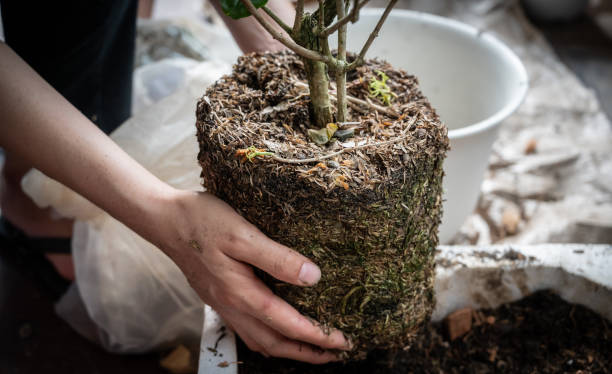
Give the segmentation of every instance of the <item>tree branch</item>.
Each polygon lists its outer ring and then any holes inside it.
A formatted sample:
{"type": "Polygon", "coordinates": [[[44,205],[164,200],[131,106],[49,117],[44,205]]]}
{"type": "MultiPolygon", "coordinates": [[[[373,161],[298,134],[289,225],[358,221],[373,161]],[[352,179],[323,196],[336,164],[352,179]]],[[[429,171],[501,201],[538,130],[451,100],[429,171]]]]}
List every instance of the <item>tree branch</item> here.
{"type": "MultiPolygon", "coordinates": [[[[347,96],[347,101],[360,106],[367,107],[380,113],[384,113],[393,118],[397,118],[401,116],[389,107],[382,106],[348,95],[347,96]]],[[[308,89],[308,84],[298,81],[291,81],[296,87],[308,89]]],[[[335,100],[337,100],[337,90],[330,90],[330,97],[335,100]]]]}
{"type": "Polygon", "coordinates": [[[292,30],[292,28],[290,27],[279,18],[272,10],[265,6],[264,5],[263,9],[283,30],[289,34],[291,34],[292,30]]]}
{"type": "MultiPolygon", "coordinates": [[[[336,5],[335,0],[323,0],[324,12],[324,25],[323,29],[331,24],[336,17],[336,5]]],[[[318,9],[317,11],[313,12],[312,16],[316,19],[318,19],[319,15],[318,9]]]]}
{"type": "Polygon", "coordinates": [[[363,4],[362,5],[358,7],[359,0],[353,0],[353,6],[355,9],[356,7],[358,11],[353,11],[353,17],[351,21],[353,23],[357,22],[359,19],[359,12],[360,8],[364,6],[369,0],[365,0],[363,4]]]}
{"type": "Polygon", "coordinates": [[[318,0],[319,6],[318,10],[317,11],[319,14],[318,20],[318,24],[319,30],[323,30],[325,28],[324,21],[325,11],[324,0],[318,0]]]}
{"type": "Polygon", "coordinates": [[[341,26],[345,25],[349,22],[355,22],[358,17],[360,9],[371,0],[363,0],[358,4],[358,0],[354,0],[354,4],[349,14],[343,17],[338,16],[339,20],[335,23],[326,28],[322,33],[323,36],[328,36],[332,34],[338,30],[341,26]]]}
{"type": "Polygon", "coordinates": [[[329,58],[319,53],[300,46],[292,40],[284,35],[271,24],[259,13],[250,0],[240,0],[248,10],[273,38],[277,40],[300,56],[315,61],[328,62],[329,58]]]}
{"type": "Polygon", "coordinates": [[[296,8],[296,12],[292,33],[292,35],[295,39],[299,33],[301,28],[303,15],[304,13],[304,1],[306,0],[297,0],[296,8]]]}
{"type": "MultiPolygon", "coordinates": [[[[345,69],[346,63],[346,47],[347,27],[346,23],[341,25],[338,32],[338,50],[337,54],[338,64],[336,68],[337,103],[337,121],[343,122],[346,121],[347,106],[346,95],[346,73],[345,69]]],[[[344,0],[336,0],[336,11],[339,19],[345,17],[346,7],[344,0]]]]}
{"type": "MultiPolygon", "coordinates": [[[[346,35],[347,27],[346,29],[346,23],[339,27],[338,44],[338,53],[337,57],[339,61],[346,61],[346,35]]],[[[344,0],[336,0],[336,9],[338,18],[345,18],[345,5],[344,0]]]]}
{"type": "Polygon", "coordinates": [[[390,0],[390,1],[378,22],[356,59],[352,63],[348,65],[346,69],[347,71],[352,69],[359,65],[363,64],[364,58],[366,54],[374,39],[377,37],[380,30],[392,8],[393,8],[397,1],[398,0],[390,0]]]}

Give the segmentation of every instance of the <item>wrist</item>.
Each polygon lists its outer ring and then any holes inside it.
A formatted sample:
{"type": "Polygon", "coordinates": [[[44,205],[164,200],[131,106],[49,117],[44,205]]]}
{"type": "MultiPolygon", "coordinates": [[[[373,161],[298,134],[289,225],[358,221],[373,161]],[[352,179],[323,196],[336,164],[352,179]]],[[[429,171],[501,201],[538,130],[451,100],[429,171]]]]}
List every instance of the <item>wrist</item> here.
{"type": "Polygon", "coordinates": [[[132,196],[130,207],[127,209],[122,209],[122,217],[115,217],[144,238],[151,242],[167,254],[168,248],[168,241],[166,238],[171,234],[167,231],[172,229],[177,215],[175,212],[177,203],[180,198],[181,191],[161,181],[155,184],[141,185],[139,189],[132,196]]]}

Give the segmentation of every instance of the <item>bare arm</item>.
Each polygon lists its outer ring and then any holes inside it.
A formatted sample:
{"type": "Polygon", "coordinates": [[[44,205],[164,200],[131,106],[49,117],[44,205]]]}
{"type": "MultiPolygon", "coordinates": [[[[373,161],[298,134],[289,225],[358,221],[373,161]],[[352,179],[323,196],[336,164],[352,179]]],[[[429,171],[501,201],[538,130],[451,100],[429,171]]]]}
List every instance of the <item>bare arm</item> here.
{"type": "Polygon", "coordinates": [[[321,272],[310,260],[268,238],[241,217],[230,207],[210,194],[176,190],[158,179],[130,157],[42,79],[5,44],[0,42],[0,145],[12,154],[22,158],[46,174],[78,192],[160,248],[179,266],[202,299],[218,311],[251,348],[266,354],[317,363],[333,360],[336,356],[327,351],[320,353],[309,344],[327,348],[345,348],[346,342],[339,331],[327,335],[270,291],[254,274],[249,264],[256,266],[284,281],[299,285],[311,285],[318,281],[321,272]]]}
{"type": "MultiPolygon", "coordinates": [[[[278,51],[286,48],[273,38],[254,17],[248,17],[238,20],[234,20],[224,14],[220,5],[219,0],[210,0],[222,18],[229,29],[240,48],[245,53],[256,51],[278,51]]],[[[267,5],[284,23],[292,26],[295,14],[295,10],[292,4],[287,0],[270,0],[267,5]]],[[[287,35],[285,32],[270,19],[270,22],[274,24],[277,30],[287,35]]],[[[264,17],[268,17],[263,9],[258,10],[264,17]]]]}

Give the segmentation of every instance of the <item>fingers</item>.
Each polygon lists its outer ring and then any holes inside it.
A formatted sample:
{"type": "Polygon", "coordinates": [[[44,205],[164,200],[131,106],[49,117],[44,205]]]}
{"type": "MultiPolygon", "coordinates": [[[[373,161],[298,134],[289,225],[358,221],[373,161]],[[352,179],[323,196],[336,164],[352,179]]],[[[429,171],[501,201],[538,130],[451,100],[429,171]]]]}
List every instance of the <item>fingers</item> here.
{"type": "Polygon", "coordinates": [[[231,312],[223,317],[230,320],[234,329],[250,349],[260,353],[265,356],[270,356],[286,358],[316,364],[321,364],[339,360],[337,354],[314,347],[310,344],[302,343],[288,339],[256,319],[247,315],[231,312]]]}
{"type": "Polygon", "coordinates": [[[343,334],[339,330],[324,331],[318,323],[314,322],[302,315],[286,302],[274,294],[258,279],[254,278],[251,286],[241,294],[241,299],[243,303],[242,309],[279,333],[293,340],[309,343],[316,346],[328,349],[334,349],[347,350],[351,348],[349,342],[345,339],[343,334]]]}
{"type": "Polygon", "coordinates": [[[289,339],[304,342],[327,349],[339,349],[343,350],[350,349],[350,346],[340,331],[334,330],[325,332],[320,326],[301,314],[285,301],[272,293],[261,280],[254,275],[252,269],[244,264],[221,254],[225,258],[210,262],[222,262],[212,272],[216,274],[215,281],[208,283],[205,293],[210,297],[209,303],[213,304],[218,309],[236,311],[253,317],[289,339]]]}
{"type": "Polygon", "coordinates": [[[316,284],[319,280],[321,275],[320,269],[306,257],[293,250],[270,239],[254,227],[249,227],[240,233],[233,241],[232,246],[228,247],[226,253],[237,260],[251,264],[273,276],[278,279],[295,285],[308,286],[316,284]]]}

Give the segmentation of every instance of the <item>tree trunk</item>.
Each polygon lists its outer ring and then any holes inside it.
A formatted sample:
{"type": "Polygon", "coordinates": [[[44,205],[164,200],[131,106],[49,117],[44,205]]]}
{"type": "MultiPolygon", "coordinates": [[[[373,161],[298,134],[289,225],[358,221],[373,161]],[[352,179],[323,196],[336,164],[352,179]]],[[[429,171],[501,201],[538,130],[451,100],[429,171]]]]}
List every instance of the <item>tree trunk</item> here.
{"type": "Polygon", "coordinates": [[[333,118],[332,109],[329,96],[329,80],[326,69],[326,65],[324,63],[303,59],[308,80],[311,100],[311,106],[313,111],[315,123],[317,127],[324,127],[329,123],[334,122],[333,118]]]}
{"type": "MultiPolygon", "coordinates": [[[[314,115],[314,126],[319,128],[324,127],[330,122],[334,122],[334,118],[331,104],[329,96],[329,79],[327,71],[327,67],[325,63],[302,59],[304,63],[306,73],[310,91],[311,103],[311,108],[314,115]]],[[[320,9],[311,14],[305,14],[302,23],[299,34],[293,36],[297,43],[302,46],[309,49],[326,54],[330,53],[327,43],[327,38],[320,38],[315,35],[317,28],[331,24],[336,15],[336,7],[335,0],[324,0],[324,19],[319,23],[320,9]]]]}

